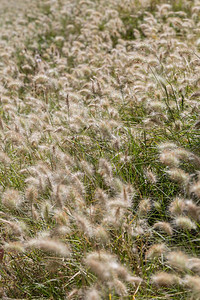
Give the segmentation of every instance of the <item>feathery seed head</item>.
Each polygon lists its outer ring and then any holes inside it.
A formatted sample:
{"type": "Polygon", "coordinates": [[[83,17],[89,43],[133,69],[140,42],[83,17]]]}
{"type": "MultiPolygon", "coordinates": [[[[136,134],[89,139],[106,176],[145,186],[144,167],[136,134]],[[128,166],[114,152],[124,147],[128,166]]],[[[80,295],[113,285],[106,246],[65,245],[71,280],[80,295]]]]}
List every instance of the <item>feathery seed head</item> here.
{"type": "Polygon", "coordinates": [[[148,181],[152,184],[156,184],[157,180],[156,175],[150,170],[146,170],[145,174],[148,181]]]}
{"type": "Polygon", "coordinates": [[[195,183],[193,183],[190,189],[190,192],[195,194],[199,199],[200,197],[200,180],[195,183]]]}
{"type": "Polygon", "coordinates": [[[151,281],[152,279],[153,284],[154,284],[159,287],[169,287],[173,285],[178,284],[180,282],[180,278],[177,276],[173,274],[170,274],[166,272],[161,272],[159,273],[158,273],[152,276],[151,281]]]}
{"type": "Polygon", "coordinates": [[[9,252],[17,253],[21,253],[25,252],[25,250],[23,244],[19,242],[8,242],[10,243],[5,243],[4,245],[4,249],[9,252]]]}
{"type": "Polygon", "coordinates": [[[165,165],[171,167],[177,167],[179,164],[179,160],[175,154],[175,152],[171,150],[166,149],[166,150],[163,151],[160,155],[160,161],[165,165]]]}
{"type": "Polygon", "coordinates": [[[33,186],[29,185],[31,186],[28,186],[25,192],[26,199],[27,198],[30,202],[31,203],[32,203],[36,201],[38,197],[38,191],[36,187],[32,185],[33,186]]]}
{"type": "Polygon", "coordinates": [[[26,241],[25,247],[28,248],[40,249],[41,250],[54,253],[57,255],[64,257],[66,257],[70,255],[70,253],[69,249],[67,245],[57,240],[55,240],[48,238],[44,238],[40,237],[38,238],[32,239],[27,242],[26,241]]]}
{"type": "Polygon", "coordinates": [[[172,169],[171,169],[167,171],[166,171],[169,175],[172,180],[181,184],[186,185],[189,181],[190,179],[190,175],[184,171],[178,168],[174,168],[172,169]]]}
{"type": "Polygon", "coordinates": [[[185,203],[185,210],[189,216],[193,219],[197,221],[200,219],[200,206],[198,206],[191,200],[186,200],[185,203]]]}
{"type": "Polygon", "coordinates": [[[144,216],[149,212],[151,208],[151,204],[150,199],[145,199],[140,201],[138,211],[139,215],[144,215],[144,216]]]}
{"type": "Polygon", "coordinates": [[[22,202],[22,199],[18,191],[13,189],[8,189],[3,193],[2,197],[2,201],[3,205],[10,209],[18,209],[22,202]]]}
{"type": "Polygon", "coordinates": [[[186,275],[184,278],[183,282],[185,286],[186,286],[190,287],[192,291],[197,298],[195,299],[199,299],[200,295],[200,277],[198,276],[196,276],[186,275]]]}
{"type": "Polygon", "coordinates": [[[175,252],[175,251],[171,252],[167,255],[168,262],[172,267],[181,271],[183,271],[187,270],[188,256],[183,253],[184,252],[179,251],[175,252]]]}
{"type": "Polygon", "coordinates": [[[172,201],[172,202],[169,207],[169,210],[172,215],[179,216],[184,212],[185,206],[185,200],[181,198],[177,197],[172,201]]]}
{"type": "Polygon", "coordinates": [[[102,299],[99,292],[94,288],[92,288],[88,290],[85,294],[84,300],[100,300],[102,299]]]}
{"type": "Polygon", "coordinates": [[[197,227],[195,223],[191,221],[192,220],[187,217],[183,216],[180,216],[175,219],[175,223],[177,226],[178,227],[182,228],[180,229],[191,231],[192,229],[196,229],[196,227],[197,227]]]}
{"type": "Polygon", "coordinates": [[[166,246],[164,245],[166,244],[156,244],[152,246],[151,246],[146,253],[146,257],[147,259],[151,258],[155,258],[160,256],[164,254],[167,250],[166,246]]]}
{"type": "Polygon", "coordinates": [[[173,230],[171,226],[168,222],[156,222],[153,227],[153,228],[158,229],[159,229],[165,232],[166,234],[171,235],[173,234],[173,230]]]}

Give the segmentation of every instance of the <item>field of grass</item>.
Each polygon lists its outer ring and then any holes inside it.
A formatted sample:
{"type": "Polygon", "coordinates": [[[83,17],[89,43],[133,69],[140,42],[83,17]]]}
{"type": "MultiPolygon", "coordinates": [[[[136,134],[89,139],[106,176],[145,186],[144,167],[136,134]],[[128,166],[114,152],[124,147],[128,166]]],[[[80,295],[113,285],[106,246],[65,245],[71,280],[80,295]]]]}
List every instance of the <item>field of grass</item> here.
{"type": "Polygon", "coordinates": [[[200,1],[180,0],[176,1],[140,0],[0,0],[0,235],[0,299],[62,299],[107,300],[124,299],[130,300],[163,299],[200,300],[200,86],[200,1]]]}

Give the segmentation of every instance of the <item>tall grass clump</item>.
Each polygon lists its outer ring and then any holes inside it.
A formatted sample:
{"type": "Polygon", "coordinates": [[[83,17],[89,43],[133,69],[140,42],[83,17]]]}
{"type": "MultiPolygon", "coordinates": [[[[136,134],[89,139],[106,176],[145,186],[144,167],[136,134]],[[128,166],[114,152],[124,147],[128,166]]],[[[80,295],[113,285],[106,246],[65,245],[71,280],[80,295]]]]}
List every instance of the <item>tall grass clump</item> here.
{"type": "Polygon", "coordinates": [[[0,254],[0,299],[7,299],[166,299],[200,299],[200,264],[199,241],[200,215],[200,118],[200,1],[106,0],[12,1],[1,0],[0,5],[0,220],[1,231],[0,254]]]}

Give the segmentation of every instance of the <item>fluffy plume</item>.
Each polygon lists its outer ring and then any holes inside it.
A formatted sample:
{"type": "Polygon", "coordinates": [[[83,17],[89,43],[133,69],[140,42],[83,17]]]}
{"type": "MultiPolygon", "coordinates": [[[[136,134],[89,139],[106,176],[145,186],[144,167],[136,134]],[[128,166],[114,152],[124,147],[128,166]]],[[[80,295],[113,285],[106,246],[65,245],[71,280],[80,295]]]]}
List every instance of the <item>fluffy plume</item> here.
{"type": "Polygon", "coordinates": [[[172,180],[179,183],[184,185],[188,183],[190,178],[189,174],[182,170],[178,168],[174,168],[167,171],[167,172],[172,180]]]}
{"type": "Polygon", "coordinates": [[[152,279],[153,284],[154,284],[159,287],[170,287],[174,285],[179,283],[180,282],[180,278],[177,276],[173,274],[170,274],[166,272],[161,272],[159,273],[158,273],[152,276],[151,281],[152,279]]]}
{"type": "Polygon", "coordinates": [[[7,208],[11,209],[15,209],[19,208],[22,202],[22,199],[18,191],[13,189],[9,189],[5,191],[2,196],[2,202],[7,208]]]}
{"type": "Polygon", "coordinates": [[[179,164],[179,160],[174,151],[168,150],[164,150],[160,155],[160,161],[165,165],[171,167],[177,167],[179,164]]]}
{"type": "Polygon", "coordinates": [[[157,229],[161,230],[169,235],[172,235],[173,234],[173,230],[170,224],[166,222],[157,222],[154,224],[154,228],[157,229]]]}
{"type": "Polygon", "coordinates": [[[182,214],[185,208],[185,200],[181,198],[177,197],[172,201],[172,203],[170,205],[169,210],[172,215],[179,216],[182,214]]]}
{"type": "Polygon", "coordinates": [[[176,269],[183,271],[187,270],[188,256],[183,253],[184,252],[179,251],[175,252],[176,251],[169,253],[167,257],[168,261],[169,264],[176,269]]]}
{"type": "Polygon", "coordinates": [[[87,300],[100,300],[102,299],[99,292],[94,288],[92,288],[86,292],[85,295],[84,299],[87,300]]]}
{"type": "Polygon", "coordinates": [[[156,244],[152,246],[151,246],[146,253],[146,258],[153,258],[158,257],[165,253],[167,249],[165,245],[166,244],[156,244]]]}
{"type": "Polygon", "coordinates": [[[145,199],[140,201],[138,211],[139,215],[145,215],[149,212],[151,208],[151,204],[150,199],[145,199]]]}
{"type": "Polygon", "coordinates": [[[199,297],[200,295],[200,277],[196,276],[186,275],[184,279],[184,284],[190,288],[191,288],[192,291],[196,297],[199,297]]]}
{"type": "Polygon", "coordinates": [[[200,180],[198,181],[192,185],[190,190],[192,194],[193,192],[199,199],[200,197],[200,180]]]}
{"type": "Polygon", "coordinates": [[[181,217],[177,217],[175,220],[175,224],[179,227],[184,230],[189,230],[189,231],[193,229],[196,229],[196,224],[189,219],[190,218],[183,216],[179,216],[181,217]]]}
{"type": "Polygon", "coordinates": [[[70,253],[69,249],[67,245],[63,243],[58,241],[59,240],[55,240],[48,238],[38,238],[30,240],[25,244],[26,248],[31,248],[38,249],[49,252],[52,252],[56,254],[61,256],[66,257],[70,255],[70,253]]]}

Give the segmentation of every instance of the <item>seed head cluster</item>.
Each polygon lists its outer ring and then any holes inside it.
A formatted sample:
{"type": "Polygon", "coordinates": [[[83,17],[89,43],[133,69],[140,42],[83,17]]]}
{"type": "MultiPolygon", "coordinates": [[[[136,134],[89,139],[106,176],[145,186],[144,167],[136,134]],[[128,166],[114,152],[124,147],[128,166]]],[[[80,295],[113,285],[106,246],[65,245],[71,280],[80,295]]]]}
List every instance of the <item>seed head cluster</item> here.
{"type": "Polygon", "coordinates": [[[200,201],[200,151],[199,147],[200,109],[200,1],[108,0],[32,0],[0,0],[0,230],[1,234],[0,249],[1,274],[0,279],[0,298],[5,299],[151,299],[200,299],[200,260],[199,255],[200,201]]]}

